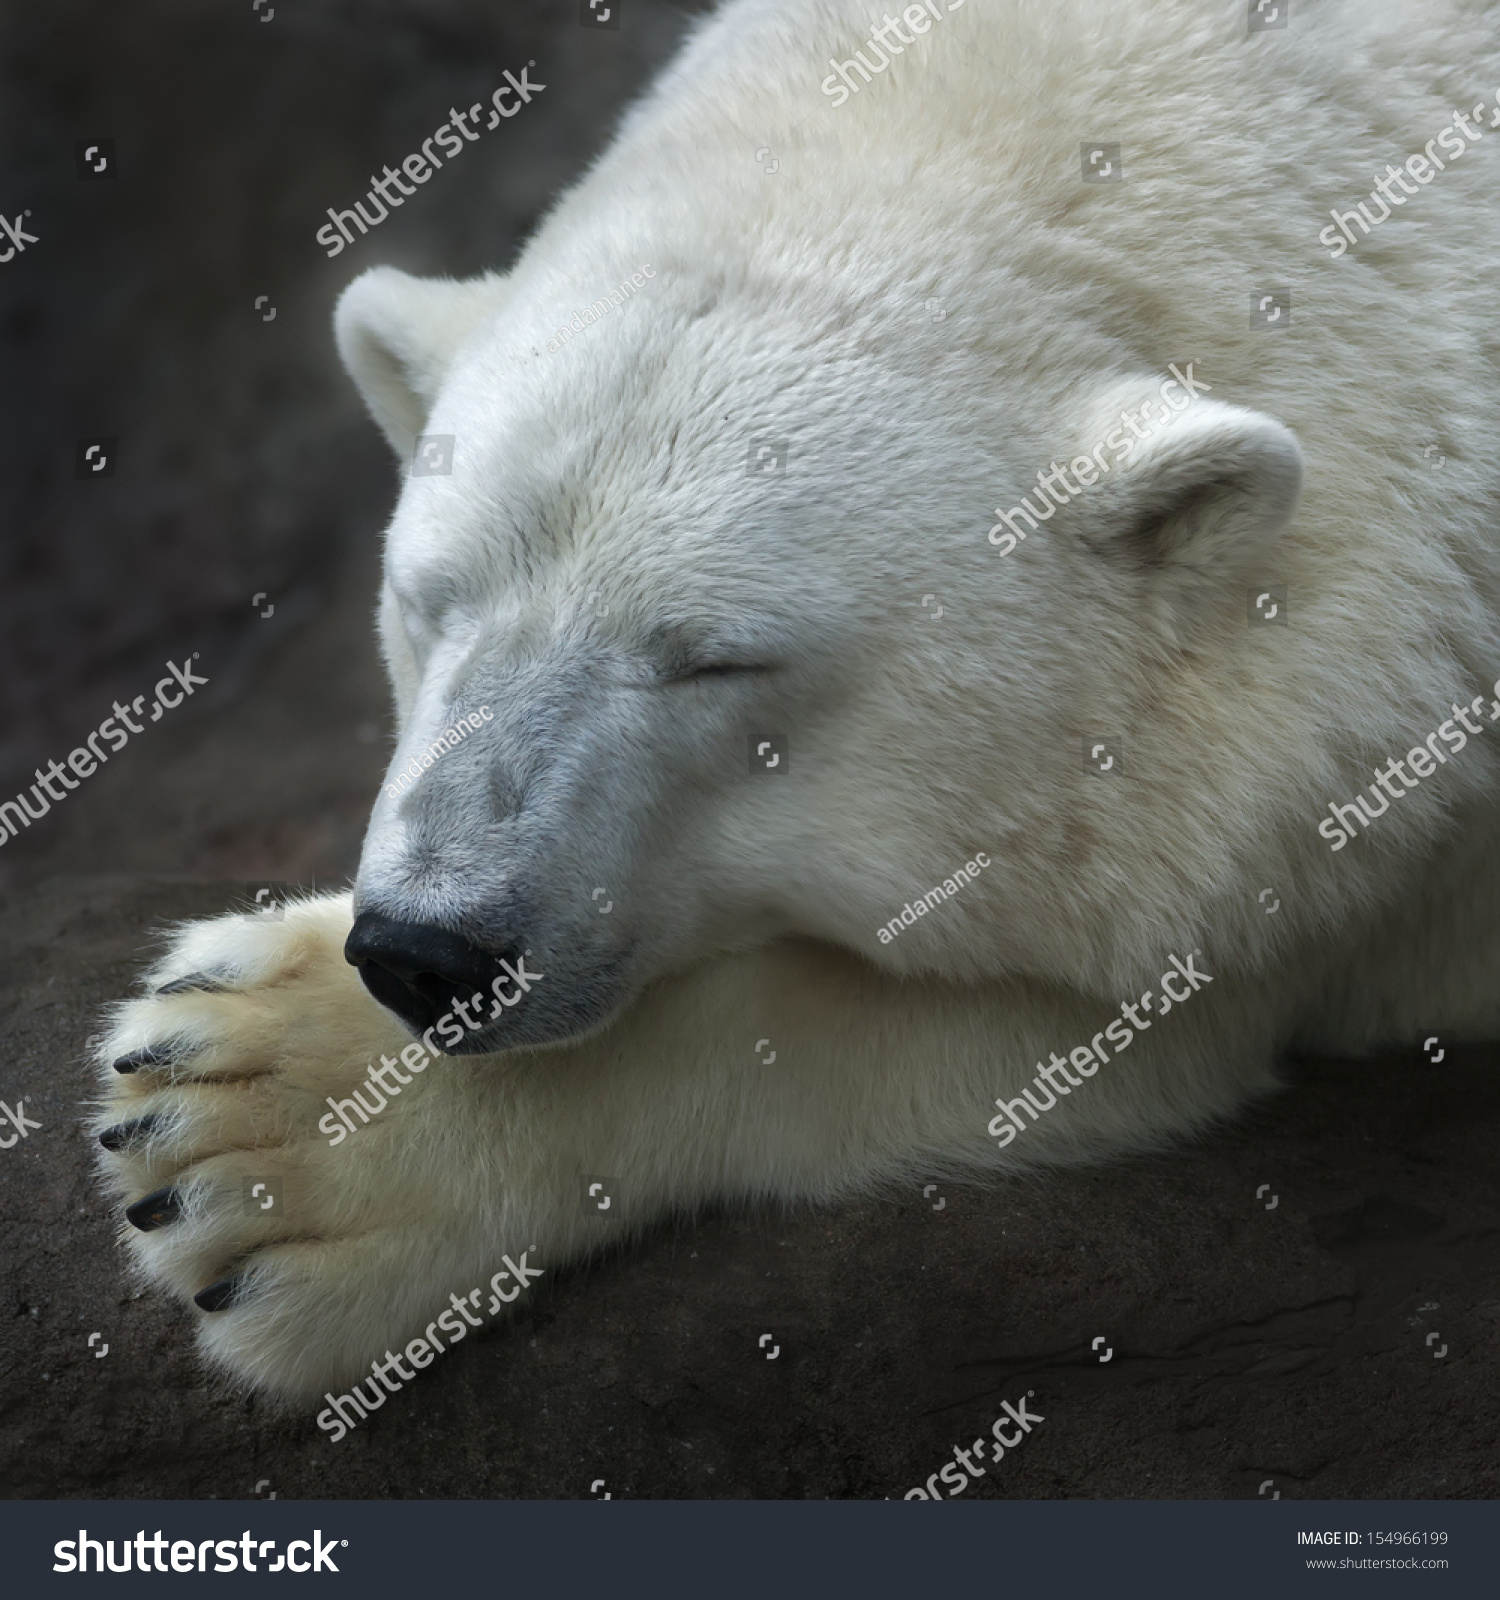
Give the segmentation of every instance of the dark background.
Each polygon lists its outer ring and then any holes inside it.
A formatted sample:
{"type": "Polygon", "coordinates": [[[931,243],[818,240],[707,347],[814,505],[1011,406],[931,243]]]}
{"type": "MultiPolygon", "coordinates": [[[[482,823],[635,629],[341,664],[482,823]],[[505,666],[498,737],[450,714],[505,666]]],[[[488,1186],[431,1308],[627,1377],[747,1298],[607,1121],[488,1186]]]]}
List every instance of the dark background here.
{"type": "Polygon", "coordinates": [[[0,268],[0,800],[29,785],[35,768],[81,744],[120,696],[127,704],[195,650],[210,686],[140,735],[30,831],[0,848],[0,890],[52,871],[148,871],[327,883],[353,875],[368,808],[388,752],[389,711],[372,628],[381,532],[395,497],[395,465],[338,363],[330,326],[341,288],[372,264],[457,277],[508,266],[546,208],[582,171],[703,5],[628,0],[619,31],[582,28],[577,4],[511,0],[271,0],[266,24],[248,0],[53,0],[0,9],[5,65],[0,110],[0,209],[40,240],[0,268]],[[331,206],[348,209],[386,162],[396,167],[455,107],[466,108],[531,59],[546,90],[446,166],[382,224],[330,261],[313,237],[331,206]],[[78,439],[117,437],[115,475],[86,482],[73,478],[78,439]],[[80,182],[75,149],[98,138],[114,139],[117,177],[80,182]]]}
{"type": "Polygon", "coordinates": [[[50,1],[0,12],[0,208],[39,239],[0,270],[0,800],[195,650],[210,686],[145,731],[0,856],[0,1094],[44,1126],[0,1158],[0,1492],[13,1496],[546,1496],[627,1495],[902,1496],[1029,1389],[1046,1423],[969,1493],[1011,1496],[1479,1497],[1500,1492],[1500,1203],[1494,1179],[1500,1100],[1494,1051],[1451,1051],[1441,1073],[1420,1060],[1288,1064],[1288,1093],[1219,1136],[1172,1155],[1030,1183],[904,1193],[831,1212],[716,1216],[659,1230],[642,1249],[549,1282],[520,1322],[467,1343],[336,1447],[311,1422],[205,1377],[179,1309],[127,1282],[80,1122],[92,1084],[81,1056],[104,1003],[126,992],[166,918],[216,914],[270,883],[340,884],[352,874],[390,732],[370,613],[396,468],[336,362],[329,317],[343,284],[374,263],[458,276],[508,264],[544,210],[588,162],[700,7],[626,0],[619,31],[584,31],[576,3],[273,0],[268,24],[248,0],[50,1]],[[347,207],[445,119],[531,59],[547,90],[332,262],[313,241],[328,206],[347,207]],[[118,436],[115,476],[75,481],[77,440],[118,436]],[[117,177],[79,182],[78,143],[113,138],[117,177]]]}

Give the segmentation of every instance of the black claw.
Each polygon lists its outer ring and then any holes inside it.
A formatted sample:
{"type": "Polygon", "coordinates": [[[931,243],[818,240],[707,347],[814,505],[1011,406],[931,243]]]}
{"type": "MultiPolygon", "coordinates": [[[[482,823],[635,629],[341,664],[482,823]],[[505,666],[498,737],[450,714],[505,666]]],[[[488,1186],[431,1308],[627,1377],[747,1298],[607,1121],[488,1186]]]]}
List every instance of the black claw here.
{"type": "Polygon", "coordinates": [[[226,988],[225,984],[217,978],[205,972],[195,972],[170,981],[156,989],[154,994],[161,996],[193,991],[220,992],[226,988]]]}
{"type": "Polygon", "coordinates": [[[121,1057],[114,1062],[114,1068],[118,1073],[125,1074],[132,1073],[144,1067],[153,1067],[170,1065],[175,1058],[174,1054],[165,1047],[145,1047],[121,1057]]]}
{"type": "Polygon", "coordinates": [[[163,1120],[158,1114],[153,1113],[113,1126],[98,1134],[99,1143],[107,1150],[115,1152],[148,1136],[163,1120]]]}
{"type": "Polygon", "coordinates": [[[153,1231],[175,1220],[181,1212],[181,1201],[174,1189],[167,1187],[152,1193],[131,1205],[125,1212],[127,1220],[140,1231],[153,1231]]]}
{"type": "Polygon", "coordinates": [[[231,1277],[220,1280],[194,1295],[194,1303],[205,1312],[217,1312],[228,1308],[235,1303],[241,1282],[239,1278],[231,1277]]]}

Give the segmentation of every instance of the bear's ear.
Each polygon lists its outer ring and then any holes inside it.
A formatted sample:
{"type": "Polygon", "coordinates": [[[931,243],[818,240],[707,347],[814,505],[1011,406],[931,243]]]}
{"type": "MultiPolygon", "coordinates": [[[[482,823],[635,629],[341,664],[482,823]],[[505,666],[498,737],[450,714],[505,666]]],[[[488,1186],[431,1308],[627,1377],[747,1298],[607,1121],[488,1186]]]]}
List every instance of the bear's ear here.
{"type": "Polygon", "coordinates": [[[505,298],[507,279],[494,274],[463,281],[442,278],[420,279],[384,265],[366,271],[345,289],[335,311],[335,332],[339,352],[366,405],[400,457],[410,456],[454,353],[467,335],[505,298]]]}
{"type": "Polygon", "coordinates": [[[1245,586],[1275,576],[1274,545],[1290,519],[1302,485],[1303,453],[1292,431],[1265,413],[1200,398],[1157,427],[1093,487],[1083,491],[1078,528],[1086,544],[1103,558],[1137,574],[1162,602],[1162,620],[1179,639],[1207,605],[1214,610],[1245,586]]]}

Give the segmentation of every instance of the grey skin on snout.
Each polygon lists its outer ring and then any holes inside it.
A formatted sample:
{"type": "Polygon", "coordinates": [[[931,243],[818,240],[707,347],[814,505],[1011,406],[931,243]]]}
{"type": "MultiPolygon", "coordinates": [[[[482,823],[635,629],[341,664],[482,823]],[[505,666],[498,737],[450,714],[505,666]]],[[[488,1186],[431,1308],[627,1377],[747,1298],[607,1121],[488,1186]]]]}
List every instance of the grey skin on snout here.
{"type": "MultiPolygon", "coordinates": [[[[611,940],[616,929],[585,920],[576,928],[559,924],[540,885],[578,878],[561,867],[555,821],[587,798],[593,783],[576,784],[576,763],[529,759],[498,727],[487,727],[440,755],[410,788],[392,797],[388,787],[371,820],[345,955],[371,995],[437,1052],[458,1056],[570,1040],[599,1027],[623,1006],[628,990],[624,955],[611,940]],[[475,795],[487,802],[476,814],[475,795]]],[[[580,824],[572,836],[587,838],[590,830],[580,824]]]]}

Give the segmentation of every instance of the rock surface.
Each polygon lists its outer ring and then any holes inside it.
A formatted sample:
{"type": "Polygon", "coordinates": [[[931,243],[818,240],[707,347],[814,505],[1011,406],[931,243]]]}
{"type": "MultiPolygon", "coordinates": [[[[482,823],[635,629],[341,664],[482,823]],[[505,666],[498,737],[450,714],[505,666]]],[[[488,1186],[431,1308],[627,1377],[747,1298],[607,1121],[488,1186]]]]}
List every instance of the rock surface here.
{"type": "Polygon", "coordinates": [[[1234,1497],[1333,1498],[1491,1497],[1500,1492],[1500,1203],[1495,1183],[1500,1087],[1494,1050],[1450,1050],[1438,1067],[1416,1059],[1298,1064],[1281,1098],[1198,1146],[1127,1164],[981,1189],[944,1185],[826,1211],[717,1215],[661,1227],[638,1249],[547,1280],[530,1311],[449,1351],[336,1446],[312,1419],[209,1381],[193,1356],[188,1314],[126,1281],[115,1216],[92,1181],[92,1147],[78,1123],[93,1087],[80,1055],[104,1002],[125,994],[164,923],[245,903],[252,885],[58,876],[12,899],[0,928],[0,1026],[7,1041],[0,1095],[43,1126],[0,1154],[7,1314],[0,1323],[0,1483],[9,1496],[249,1498],[264,1479],[279,1497],[587,1497],[598,1479],[613,1497],[898,1497],[927,1478],[1024,1394],[1045,1420],[968,1492],[997,1497],[1234,1497]]]}

